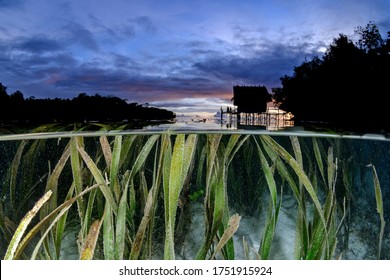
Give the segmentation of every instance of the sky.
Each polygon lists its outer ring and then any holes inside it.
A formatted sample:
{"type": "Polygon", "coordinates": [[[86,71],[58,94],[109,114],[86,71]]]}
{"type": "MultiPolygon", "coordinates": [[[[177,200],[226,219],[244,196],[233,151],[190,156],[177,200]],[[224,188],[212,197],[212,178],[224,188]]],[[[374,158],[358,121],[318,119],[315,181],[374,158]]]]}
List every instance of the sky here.
{"type": "Polygon", "coordinates": [[[334,39],[341,33],[353,40],[355,28],[374,21],[385,39],[390,28],[390,0],[384,0],[227,0],[83,0],[0,0],[0,80],[10,94],[20,89],[26,98],[33,96],[37,98],[72,98],[83,92],[92,95],[98,93],[105,96],[116,96],[135,102],[168,109],[178,114],[211,114],[217,112],[221,106],[231,106],[232,90],[233,85],[264,85],[269,89],[281,86],[280,78],[285,75],[292,75],[294,67],[316,55],[321,56],[334,39]]]}

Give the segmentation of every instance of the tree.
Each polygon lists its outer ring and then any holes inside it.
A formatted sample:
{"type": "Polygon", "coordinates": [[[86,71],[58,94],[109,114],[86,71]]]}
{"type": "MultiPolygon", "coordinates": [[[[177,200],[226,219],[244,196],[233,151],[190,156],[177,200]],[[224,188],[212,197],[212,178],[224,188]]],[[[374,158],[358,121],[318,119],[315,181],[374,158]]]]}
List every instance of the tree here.
{"type": "Polygon", "coordinates": [[[18,90],[16,91],[12,94],[11,93],[10,98],[11,102],[16,103],[22,103],[24,101],[24,97],[22,92],[18,90]]]}
{"type": "Polygon", "coordinates": [[[387,103],[382,101],[385,97],[387,85],[385,84],[390,74],[390,54],[386,49],[390,43],[388,39],[385,45],[376,26],[371,22],[364,28],[359,28],[360,42],[356,46],[346,35],[340,34],[331,44],[322,59],[315,57],[310,61],[306,61],[294,68],[293,76],[285,76],[281,78],[283,88],[281,94],[278,94],[278,101],[283,100],[282,109],[292,112],[297,120],[306,121],[328,122],[338,126],[346,126],[353,125],[358,128],[362,123],[366,125],[389,126],[385,121],[388,110],[387,103]]]}
{"type": "Polygon", "coordinates": [[[283,102],[285,98],[283,95],[283,92],[281,87],[271,88],[272,93],[272,97],[276,105],[278,105],[282,103],[283,103],[283,102]]]}
{"type": "Polygon", "coordinates": [[[5,87],[1,82],[0,85],[0,98],[1,102],[4,98],[8,98],[7,89],[6,85],[5,87]]]}
{"type": "Polygon", "coordinates": [[[359,26],[355,29],[355,33],[359,35],[360,39],[358,40],[357,44],[359,48],[366,51],[367,52],[374,50],[378,50],[384,46],[384,40],[383,40],[378,28],[374,22],[370,21],[369,22],[365,27],[359,26]]]}

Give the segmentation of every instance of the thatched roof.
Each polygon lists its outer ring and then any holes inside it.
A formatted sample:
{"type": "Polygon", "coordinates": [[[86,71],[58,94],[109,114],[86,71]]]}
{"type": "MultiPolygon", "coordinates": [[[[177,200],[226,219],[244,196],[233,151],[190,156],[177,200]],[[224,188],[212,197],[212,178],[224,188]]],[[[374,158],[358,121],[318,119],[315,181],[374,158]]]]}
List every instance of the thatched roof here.
{"type": "Polygon", "coordinates": [[[258,113],[265,112],[267,107],[267,102],[271,100],[270,94],[265,86],[233,86],[233,97],[234,105],[237,106],[237,112],[240,113],[242,112],[247,113],[258,113]]]}

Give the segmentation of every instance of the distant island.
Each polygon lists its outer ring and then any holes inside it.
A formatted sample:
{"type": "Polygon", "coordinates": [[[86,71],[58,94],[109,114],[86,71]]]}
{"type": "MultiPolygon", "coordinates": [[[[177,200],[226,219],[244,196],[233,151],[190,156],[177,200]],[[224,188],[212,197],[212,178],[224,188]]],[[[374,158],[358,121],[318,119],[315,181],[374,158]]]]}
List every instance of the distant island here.
{"type": "Polygon", "coordinates": [[[141,105],[136,103],[127,103],[126,100],[111,96],[106,97],[99,94],[90,96],[85,93],[81,93],[72,99],[62,99],[58,98],[50,99],[38,99],[31,97],[25,99],[22,92],[17,91],[10,95],[7,94],[6,87],[0,82],[0,124],[22,124],[35,123],[39,124],[46,123],[78,123],[101,122],[134,122],[157,121],[165,121],[172,120],[177,116],[173,112],[163,109],[141,105]]]}

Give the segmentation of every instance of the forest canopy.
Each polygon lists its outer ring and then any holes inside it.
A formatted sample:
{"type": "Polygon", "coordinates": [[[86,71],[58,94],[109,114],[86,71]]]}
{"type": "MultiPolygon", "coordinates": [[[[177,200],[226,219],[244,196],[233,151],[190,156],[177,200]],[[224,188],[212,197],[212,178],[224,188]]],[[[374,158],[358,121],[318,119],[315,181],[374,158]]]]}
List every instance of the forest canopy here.
{"type": "Polygon", "coordinates": [[[335,38],[325,54],[321,58],[317,56],[308,61],[304,61],[300,66],[295,67],[293,75],[281,77],[282,87],[275,96],[276,101],[281,104],[280,108],[292,112],[297,122],[323,122],[342,127],[371,127],[389,129],[388,118],[389,106],[385,101],[390,93],[389,88],[390,66],[390,31],[386,40],[383,39],[375,23],[370,22],[364,27],[359,26],[355,30],[355,34],[360,38],[354,43],[345,35],[341,34],[335,38]]]}

